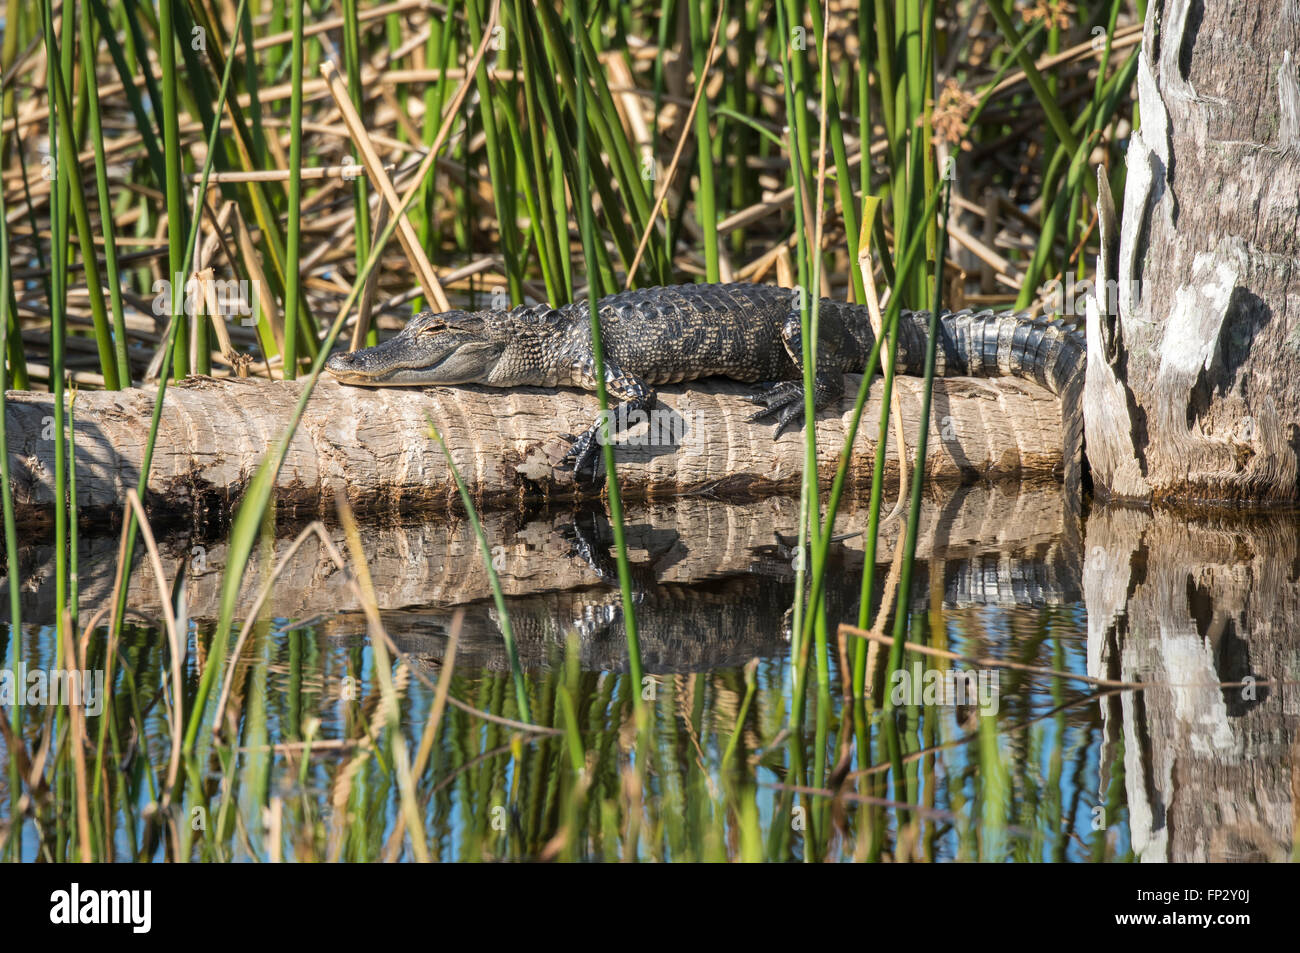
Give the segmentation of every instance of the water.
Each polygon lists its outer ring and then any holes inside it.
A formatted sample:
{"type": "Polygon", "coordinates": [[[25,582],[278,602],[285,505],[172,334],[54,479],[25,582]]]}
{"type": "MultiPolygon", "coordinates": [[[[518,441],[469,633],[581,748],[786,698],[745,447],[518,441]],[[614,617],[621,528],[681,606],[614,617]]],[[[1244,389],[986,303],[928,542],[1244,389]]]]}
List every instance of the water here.
{"type": "MultiPolygon", "coordinates": [[[[239,613],[247,614],[272,568],[280,571],[233,669],[222,744],[211,743],[223,674],[205,705],[199,750],[167,822],[154,806],[170,768],[172,690],[161,607],[181,566],[189,640],[181,693],[192,706],[218,614],[225,550],[220,540],[172,535],[161,542],[164,591],[142,559],[128,584],[129,622],[119,652],[133,673],[134,692],[119,668],[114,694],[119,772],[108,772],[121,799],[92,826],[115,859],[411,859],[396,762],[415,760],[415,812],[433,859],[629,858],[1184,860],[1281,859],[1290,856],[1294,813],[1289,777],[1296,739],[1294,684],[1300,662],[1293,610],[1299,561],[1293,514],[1207,522],[1110,509],[1079,519],[1054,486],[938,490],[925,502],[911,595],[911,641],[962,655],[960,660],[909,653],[906,671],[918,690],[890,714],[878,710],[895,685],[880,673],[888,648],[868,653],[876,684],[868,705],[845,704],[841,672],[858,639],[831,631],[826,690],[812,682],[800,745],[785,734],[794,673],[787,611],[793,599],[797,503],[782,498],[743,503],[690,499],[632,506],[627,519],[644,682],[633,685],[605,515],[593,511],[486,514],[485,520],[527,684],[533,721],[558,733],[522,733],[497,612],[471,530],[463,520],[363,528],[362,539],[383,627],[401,657],[391,666],[404,752],[384,726],[383,689],[360,595],[333,554],[347,561],[347,541],[336,527],[306,538],[289,557],[297,529],[266,544],[246,576],[239,613]],[[653,739],[638,746],[634,697],[650,702],[653,739]],[[448,703],[430,734],[439,683],[449,670],[448,703]],[[927,670],[969,672],[971,692],[962,678],[943,682],[927,670]],[[1148,682],[1144,692],[1096,684],[1148,682]]],[[[23,658],[29,670],[54,668],[52,550],[35,544],[22,553],[23,658]]],[[[65,767],[22,832],[23,857],[71,857],[77,842],[75,771],[65,767]]],[[[841,515],[827,595],[829,617],[857,622],[866,510],[841,515]]],[[[84,535],[79,562],[82,622],[111,601],[118,537],[84,535]]],[[[895,517],[881,531],[873,606],[883,593],[902,522],[895,517]]],[[[52,709],[29,705],[22,713],[26,755],[39,750],[52,709]]],[[[9,746],[4,747],[0,815],[11,820],[9,746]]],[[[90,639],[88,669],[103,665],[103,636],[90,639]]]]}

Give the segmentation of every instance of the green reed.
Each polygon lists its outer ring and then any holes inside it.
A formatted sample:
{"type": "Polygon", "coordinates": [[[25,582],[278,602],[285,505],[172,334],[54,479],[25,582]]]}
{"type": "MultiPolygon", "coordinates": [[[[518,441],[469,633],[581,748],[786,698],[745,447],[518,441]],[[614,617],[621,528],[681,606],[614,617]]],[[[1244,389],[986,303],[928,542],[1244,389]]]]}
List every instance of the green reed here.
{"type": "Polygon", "coordinates": [[[298,322],[294,319],[298,313],[301,294],[301,277],[299,273],[299,251],[301,227],[302,116],[303,102],[303,8],[306,0],[292,0],[292,38],[290,64],[292,88],[290,114],[289,186],[285,310],[287,317],[284,332],[284,374],[286,380],[295,380],[297,375],[297,356],[298,322]]]}
{"type": "MultiPolygon", "coordinates": [[[[8,641],[11,648],[4,654],[13,671],[18,670],[23,663],[21,595],[19,587],[14,581],[14,569],[18,564],[17,532],[9,461],[7,427],[7,393],[9,385],[8,360],[0,360],[0,485],[0,500],[2,504],[6,562],[9,578],[9,620],[8,641]]],[[[11,323],[10,302],[11,277],[8,224],[5,203],[0,195],[0,310],[0,355],[8,355],[11,323]]],[[[8,760],[8,783],[10,798],[10,818],[16,816],[22,784],[17,759],[11,756],[8,760]]],[[[10,728],[15,736],[21,734],[23,719],[23,700],[20,696],[10,710],[10,728]]],[[[14,841],[14,856],[21,856],[22,846],[21,829],[14,841]]]]}
{"type": "Polygon", "coordinates": [[[493,564],[491,547],[481,525],[477,510],[467,487],[440,431],[430,418],[428,422],[431,436],[441,448],[473,531],[498,612],[503,639],[510,663],[519,715],[525,721],[532,721],[531,710],[513,633],[498,574],[493,564]]]}

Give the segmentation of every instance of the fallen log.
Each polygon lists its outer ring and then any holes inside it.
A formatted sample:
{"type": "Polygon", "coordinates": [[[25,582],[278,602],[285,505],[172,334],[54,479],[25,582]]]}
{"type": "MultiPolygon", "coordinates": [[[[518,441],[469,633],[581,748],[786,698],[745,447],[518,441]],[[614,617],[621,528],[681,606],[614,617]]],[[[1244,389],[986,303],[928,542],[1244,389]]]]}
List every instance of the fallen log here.
{"type": "MultiPolygon", "coordinates": [[[[280,515],[307,517],[333,513],[335,492],[343,491],[357,512],[372,516],[448,509],[456,505],[457,489],[439,447],[429,437],[428,420],[437,424],[472,495],[485,507],[596,495],[556,467],[569,443],[564,435],[581,432],[596,415],[595,396],[574,390],[462,388],[352,388],[324,379],[317,384],[276,481],[280,515]]],[[[621,487],[630,499],[705,492],[739,498],[798,489],[804,438],[792,431],[773,441],[773,425],[748,423],[755,405],[743,399],[744,384],[719,380],[662,388],[659,409],[620,438],[618,458],[621,487]]],[[[303,383],[193,377],[168,388],[145,501],[154,519],[205,522],[228,516],[269,448],[286,427],[303,383]]],[[[1032,383],[1015,379],[948,378],[935,381],[926,466],[931,481],[948,484],[1052,475],[1063,465],[1059,399],[1032,383]]],[[[137,485],[154,402],[153,389],[81,393],[76,400],[77,504],[83,520],[110,519],[121,512],[126,489],[137,485]]],[[[19,518],[33,524],[49,519],[54,501],[52,399],[49,394],[9,393],[7,423],[14,497],[19,518]]],[[[850,488],[870,485],[882,385],[874,382],[847,474],[850,488]]],[[[819,415],[818,476],[831,480],[853,410],[850,398],[819,415]]],[[[895,383],[909,448],[916,447],[923,380],[901,376],[895,383]]],[[[886,459],[886,481],[897,481],[896,447],[891,436],[886,459]]],[[[858,387],[858,377],[848,377],[850,393],[858,387]]]]}

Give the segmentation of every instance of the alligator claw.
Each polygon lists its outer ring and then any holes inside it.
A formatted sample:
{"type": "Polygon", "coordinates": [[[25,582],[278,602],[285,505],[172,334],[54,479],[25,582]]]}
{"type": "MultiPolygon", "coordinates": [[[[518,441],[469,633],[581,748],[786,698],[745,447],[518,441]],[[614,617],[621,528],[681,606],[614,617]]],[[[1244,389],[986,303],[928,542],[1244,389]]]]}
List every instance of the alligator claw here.
{"type": "Polygon", "coordinates": [[[778,420],[773,440],[778,439],[788,428],[802,426],[805,410],[802,403],[792,403],[783,409],[778,420]]]}
{"type": "Polygon", "coordinates": [[[602,458],[601,448],[593,428],[573,440],[573,443],[560,462],[560,466],[571,468],[576,482],[588,484],[595,489],[604,483],[604,474],[601,468],[602,458]]]}
{"type": "Polygon", "coordinates": [[[777,428],[773,439],[779,438],[788,427],[801,425],[804,415],[803,396],[803,388],[800,382],[786,381],[777,383],[763,390],[744,395],[745,399],[761,405],[763,409],[747,417],[748,422],[761,422],[768,418],[775,417],[777,421],[777,428]]]}

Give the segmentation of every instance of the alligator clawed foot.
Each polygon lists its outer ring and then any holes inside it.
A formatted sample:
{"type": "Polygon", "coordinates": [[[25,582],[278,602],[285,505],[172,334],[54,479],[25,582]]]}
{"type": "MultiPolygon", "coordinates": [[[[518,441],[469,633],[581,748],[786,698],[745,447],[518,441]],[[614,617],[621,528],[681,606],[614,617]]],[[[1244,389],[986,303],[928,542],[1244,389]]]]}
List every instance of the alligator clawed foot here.
{"type": "Polygon", "coordinates": [[[777,428],[773,439],[779,438],[790,426],[798,426],[802,423],[804,415],[803,399],[804,395],[802,383],[794,381],[784,381],[743,396],[752,402],[759,404],[765,408],[747,417],[748,422],[760,422],[776,416],[777,428]]]}
{"type": "Polygon", "coordinates": [[[571,468],[576,482],[598,489],[604,482],[601,447],[593,431],[589,431],[573,439],[573,443],[560,462],[560,468],[571,468]]]}

